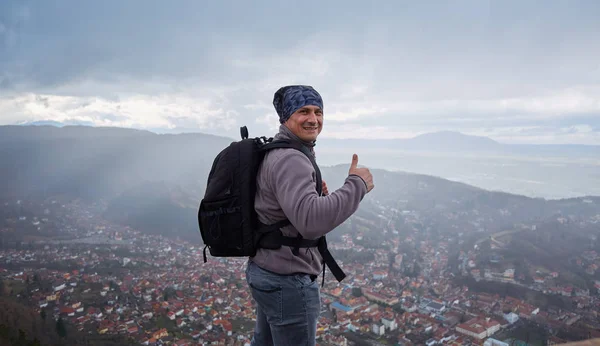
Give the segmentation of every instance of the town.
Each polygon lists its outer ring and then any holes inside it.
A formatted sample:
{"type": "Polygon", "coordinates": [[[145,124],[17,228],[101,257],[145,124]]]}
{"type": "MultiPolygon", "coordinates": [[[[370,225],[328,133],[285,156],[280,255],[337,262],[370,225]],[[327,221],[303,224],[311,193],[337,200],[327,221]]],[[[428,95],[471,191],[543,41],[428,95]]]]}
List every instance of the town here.
{"type": "MultiPolygon", "coordinates": [[[[513,340],[525,340],[524,330],[538,330],[548,344],[566,342],[569,334],[599,336],[600,282],[595,281],[595,290],[576,288],[558,280],[569,273],[535,270],[531,284],[526,282],[525,274],[496,252],[507,246],[505,234],[474,242],[474,246],[452,234],[439,234],[435,237],[425,236],[420,228],[410,226],[422,221],[417,213],[405,211],[403,228],[399,229],[382,213],[377,221],[353,215],[348,226],[354,232],[344,232],[330,247],[333,255],[340,254],[340,264],[348,276],[339,284],[328,271],[321,293],[322,307],[317,336],[319,345],[348,345],[363,341],[373,345],[508,345],[513,340]],[[470,280],[476,284],[508,285],[549,297],[562,297],[571,303],[559,308],[550,304],[543,306],[532,304],[531,294],[511,296],[510,292],[489,292],[472,290],[470,280]],[[382,227],[380,246],[364,246],[369,227],[382,227]],[[493,268],[503,262],[502,270],[493,268]]],[[[40,313],[65,322],[82,332],[122,335],[142,345],[250,345],[254,323],[254,306],[245,281],[246,258],[234,259],[209,258],[204,264],[202,244],[159,235],[145,234],[139,230],[105,221],[87,205],[75,202],[63,203],[53,200],[34,206],[40,213],[9,217],[0,231],[6,236],[30,226],[41,234],[46,230],[57,238],[51,241],[24,240],[14,244],[3,243],[0,255],[0,275],[3,293],[26,303],[40,313]]],[[[594,251],[583,251],[575,261],[591,275],[600,266],[600,256],[594,251]]],[[[535,225],[521,225],[530,231],[535,225]]],[[[598,222],[596,217],[587,222],[598,222]]]]}

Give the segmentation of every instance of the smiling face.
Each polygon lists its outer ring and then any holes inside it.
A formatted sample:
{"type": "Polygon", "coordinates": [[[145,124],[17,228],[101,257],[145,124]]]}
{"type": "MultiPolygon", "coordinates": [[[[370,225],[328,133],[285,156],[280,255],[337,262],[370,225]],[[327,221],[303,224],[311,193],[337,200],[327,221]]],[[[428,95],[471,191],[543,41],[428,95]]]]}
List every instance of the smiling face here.
{"type": "Polygon", "coordinates": [[[307,142],[311,142],[316,140],[322,129],[323,125],[323,113],[320,107],[311,105],[307,105],[300,108],[294,112],[284,124],[297,136],[301,139],[307,142]]]}

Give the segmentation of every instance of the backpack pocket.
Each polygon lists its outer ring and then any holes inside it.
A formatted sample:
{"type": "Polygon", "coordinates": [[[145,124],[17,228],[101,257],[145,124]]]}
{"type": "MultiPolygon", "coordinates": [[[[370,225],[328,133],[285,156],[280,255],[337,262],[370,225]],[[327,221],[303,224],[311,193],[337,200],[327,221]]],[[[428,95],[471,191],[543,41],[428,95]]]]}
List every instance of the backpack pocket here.
{"type": "Polygon", "coordinates": [[[202,200],[199,209],[198,216],[201,234],[204,244],[208,246],[211,254],[216,257],[229,256],[245,256],[243,244],[243,217],[239,196],[230,196],[226,198],[214,201],[202,200]]]}

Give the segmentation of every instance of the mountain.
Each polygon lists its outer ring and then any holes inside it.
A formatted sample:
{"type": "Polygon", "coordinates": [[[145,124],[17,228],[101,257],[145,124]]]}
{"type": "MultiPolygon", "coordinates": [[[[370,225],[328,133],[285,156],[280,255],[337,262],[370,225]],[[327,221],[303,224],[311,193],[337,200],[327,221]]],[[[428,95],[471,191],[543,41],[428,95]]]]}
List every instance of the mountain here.
{"type": "Polygon", "coordinates": [[[5,126],[0,128],[0,160],[11,163],[2,167],[0,174],[6,184],[0,185],[0,196],[26,196],[30,194],[41,196],[62,193],[70,193],[86,198],[95,199],[112,197],[145,181],[172,181],[184,186],[192,186],[197,188],[203,184],[211,164],[219,149],[229,144],[232,139],[202,134],[158,135],[147,131],[117,128],[99,128],[76,126],[67,126],[60,128],[49,126],[5,126]]]}
{"type": "Polygon", "coordinates": [[[470,135],[452,131],[442,131],[422,134],[412,138],[402,139],[347,139],[323,138],[318,140],[319,146],[327,150],[335,150],[342,149],[355,150],[360,149],[370,151],[378,150],[395,151],[408,151],[435,152],[456,153],[484,153],[506,155],[518,155],[522,156],[535,155],[554,156],[558,155],[569,156],[600,156],[600,145],[538,144],[506,144],[495,141],[487,137],[470,135]]]}
{"type": "Polygon", "coordinates": [[[217,153],[233,140],[228,138],[202,134],[160,135],[146,131],[118,128],[98,128],[82,126],[1,126],[0,131],[0,162],[7,163],[0,170],[0,200],[33,199],[43,200],[55,196],[81,199],[88,202],[107,201],[108,205],[104,215],[107,219],[147,230],[152,233],[163,232],[195,237],[198,233],[194,221],[199,199],[203,194],[208,172],[217,153]]]}
{"type": "Polygon", "coordinates": [[[192,241],[200,241],[197,222],[197,208],[199,204],[199,195],[192,195],[183,190],[180,186],[163,182],[144,182],[137,186],[123,192],[111,200],[102,216],[109,221],[143,230],[145,233],[152,234],[174,235],[192,241]]]}
{"type": "MultiPolygon", "coordinates": [[[[147,131],[113,128],[98,128],[79,126],[0,126],[0,162],[5,163],[0,170],[0,201],[14,201],[18,199],[45,199],[58,196],[80,199],[92,203],[104,200],[106,207],[102,215],[107,219],[150,232],[196,239],[199,235],[196,220],[197,207],[203,195],[207,177],[213,161],[218,152],[231,143],[234,139],[204,134],[157,134],[147,131]]],[[[442,215],[457,213],[465,218],[465,227],[472,227],[467,220],[475,209],[482,215],[479,227],[499,225],[572,213],[583,216],[599,214],[600,202],[599,198],[578,198],[550,201],[502,192],[495,192],[429,175],[373,169],[376,187],[363,204],[358,214],[377,220],[382,207],[411,210],[425,215],[443,225],[442,215]]],[[[347,164],[327,166],[321,163],[323,176],[332,191],[342,185],[348,171],[349,159],[347,164]]],[[[476,141],[491,146],[497,145],[485,139],[466,137],[452,133],[431,135],[443,139],[440,143],[457,140],[469,143],[476,141]]],[[[432,142],[429,136],[422,136],[413,142],[432,142]]]]}
{"type": "Polygon", "coordinates": [[[319,139],[319,145],[324,148],[353,148],[393,150],[428,151],[434,150],[449,151],[497,151],[501,149],[503,145],[487,137],[475,136],[463,134],[459,132],[447,131],[442,131],[423,134],[412,138],[402,139],[343,139],[327,138],[319,139]]]}
{"type": "Polygon", "coordinates": [[[470,136],[455,132],[435,132],[408,139],[342,139],[322,138],[317,141],[317,153],[320,164],[333,165],[349,162],[353,153],[357,153],[363,165],[394,171],[405,171],[438,176],[491,190],[499,190],[528,196],[554,199],[574,197],[584,195],[600,195],[600,168],[597,164],[597,159],[600,155],[600,145],[536,145],[499,143],[486,137],[470,136]]]}
{"type": "Polygon", "coordinates": [[[15,142],[19,143],[27,141],[62,140],[73,139],[80,140],[94,138],[101,138],[105,139],[128,137],[135,137],[143,135],[154,135],[154,133],[148,131],[133,129],[110,127],[95,127],[76,125],[63,126],[49,125],[43,125],[10,125],[0,126],[0,143],[8,146],[7,142],[15,142]]]}
{"type": "Polygon", "coordinates": [[[407,148],[425,150],[445,149],[462,150],[497,150],[503,145],[491,139],[486,137],[467,135],[458,132],[446,131],[438,132],[423,134],[405,141],[407,148]]]}

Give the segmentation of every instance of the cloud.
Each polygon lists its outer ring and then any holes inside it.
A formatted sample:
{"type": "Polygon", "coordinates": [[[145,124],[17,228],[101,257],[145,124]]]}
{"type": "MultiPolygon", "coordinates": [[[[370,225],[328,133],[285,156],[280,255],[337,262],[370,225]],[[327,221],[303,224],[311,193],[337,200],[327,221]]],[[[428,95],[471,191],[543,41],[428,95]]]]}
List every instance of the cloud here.
{"type": "Polygon", "coordinates": [[[422,133],[402,130],[401,128],[386,126],[352,124],[337,124],[335,125],[325,125],[322,130],[321,137],[326,138],[331,138],[350,139],[354,138],[365,139],[371,139],[375,138],[379,139],[410,138],[422,133]]]}
{"type": "MultiPolygon", "coordinates": [[[[279,125],[271,103],[274,92],[284,84],[306,84],[314,86],[324,97],[327,126],[335,136],[400,136],[438,130],[455,130],[467,133],[493,128],[510,129],[543,128],[554,135],[571,126],[589,126],[591,131],[568,137],[581,142],[595,141],[600,124],[593,118],[600,113],[600,23],[595,15],[600,12],[600,3],[592,1],[530,3],[515,1],[492,2],[466,1],[456,4],[434,2],[369,4],[356,1],[306,2],[291,4],[272,1],[260,5],[226,0],[214,3],[183,1],[175,5],[167,2],[119,1],[86,2],[66,1],[55,3],[8,0],[0,1],[0,124],[47,119],[78,119],[104,125],[171,129],[184,128],[237,137],[238,126],[253,124],[256,133],[272,133],[279,125]]],[[[534,138],[553,140],[552,135],[534,138]]],[[[510,139],[510,133],[497,134],[510,139]]]]}
{"type": "Polygon", "coordinates": [[[23,96],[4,99],[0,99],[0,113],[9,114],[13,122],[19,122],[38,120],[53,120],[61,122],[83,122],[101,126],[135,127],[147,129],[160,127],[170,129],[177,127],[192,127],[200,130],[209,128],[230,130],[237,113],[233,110],[228,110],[218,106],[209,100],[203,100],[187,95],[166,95],[158,96],[136,95],[117,101],[96,97],[80,97],[28,94],[23,96]]]}
{"type": "Polygon", "coordinates": [[[276,132],[280,125],[278,116],[276,114],[272,113],[266,113],[262,116],[256,118],[255,122],[262,125],[267,127],[270,132],[276,132]]]}
{"type": "Polygon", "coordinates": [[[332,113],[327,112],[327,121],[340,122],[347,122],[351,120],[359,120],[364,121],[364,118],[370,116],[375,116],[383,114],[389,111],[385,108],[379,108],[375,107],[367,108],[358,107],[358,108],[349,107],[342,105],[336,105],[333,107],[343,107],[348,109],[346,111],[335,111],[332,113]]]}

